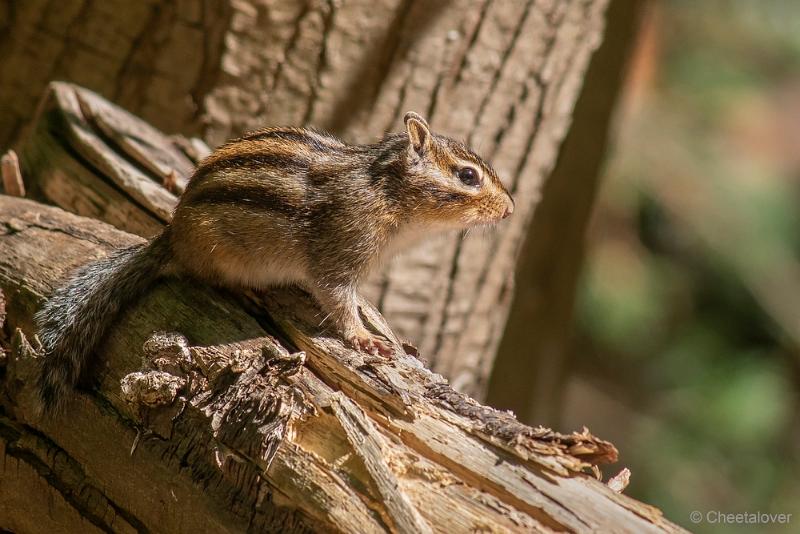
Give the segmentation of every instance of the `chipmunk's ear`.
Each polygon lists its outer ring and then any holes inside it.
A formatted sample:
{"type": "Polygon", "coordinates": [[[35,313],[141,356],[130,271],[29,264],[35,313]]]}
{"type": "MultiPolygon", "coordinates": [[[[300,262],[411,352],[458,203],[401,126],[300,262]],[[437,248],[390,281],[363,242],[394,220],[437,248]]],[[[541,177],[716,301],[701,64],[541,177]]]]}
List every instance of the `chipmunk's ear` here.
{"type": "Polygon", "coordinates": [[[429,145],[431,136],[428,124],[421,116],[413,112],[409,112],[405,114],[404,119],[410,143],[414,150],[421,155],[426,151],[429,145]]]}

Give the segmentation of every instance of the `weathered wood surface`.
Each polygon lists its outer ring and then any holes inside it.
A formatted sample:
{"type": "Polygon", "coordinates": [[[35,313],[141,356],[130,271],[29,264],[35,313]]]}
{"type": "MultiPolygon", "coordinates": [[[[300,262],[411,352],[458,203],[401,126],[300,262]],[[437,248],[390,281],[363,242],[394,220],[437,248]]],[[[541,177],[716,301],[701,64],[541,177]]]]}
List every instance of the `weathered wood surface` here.
{"type": "MultiPolygon", "coordinates": [[[[350,350],[318,327],[320,316],[312,301],[297,289],[275,291],[243,300],[180,279],[160,283],[124,316],[101,349],[94,380],[68,404],[66,413],[56,420],[40,420],[34,415],[31,385],[36,361],[30,317],[44,297],[70,268],[140,239],[106,225],[26,200],[2,196],[0,200],[0,288],[7,299],[3,342],[12,345],[5,361],[0,434],[4,456],[0,503],[0,517],[17,531],[67,532],[82,521],[101,530],[204,531],[332,530],[350,532],[431,530],[436,532],[563,530],[571,531],[638,532],[678,530],[656,510],[614,492],[584,472],[593,462],[614,459],[614,447],[587,434],[561,435],[520,425],[510,415],[483,407],[460,394],[409,355],[386,361],[350,350]],[[128,373],[156,371],[178,377],[185,385],[174,402],[154,409],[126,402],[119,383],[128,373]],[[157,343],[152,336],[159,329],[187,337],[186,345],[157,343]],[[305,349],[306,358],[290,356],[296,348],[305,349]]],[[[370,320],[380,326],[380,316],[365,304],[370,320]]]]}
{"type": "MultiPolygon", "coordinates": [[[[165,131],[201,136],[213,146],[247,129],[271,125],[309,125],[332,131],[349,141],[371,142],[386,131],[399,129],[404,111],[415,110],[426,115],[435,130],[464,139],[491,160],[516,200],[516,214],[495,230],[474,233],[465,240],[455,234],[423,245],[393,260],[362,288],[400,335],[415,342],[427,354],[434,369],[451,378],[457,389],[479,397],[484,393],[513,292],[512,272],[521,242],[532,222],[545,235],[559,233],[565,218],[585,216],[579,207],[567,205],[569,212],[535,209],[566,133],[588,61],[603,37],[607,0],[180,0],[103,0],[26,0],[0,12],[0,99],[0,148],[18,138],[30,124],[37,101],[51,80],[73,81],[96,91],[165,131]]],[[[153,231],[149,224],[136,233],[153,231]]],[[[545,301],[543,309],[559,304],[545,301]]],[[[546,272],[538,283],[547,284],[546,272]]]]}

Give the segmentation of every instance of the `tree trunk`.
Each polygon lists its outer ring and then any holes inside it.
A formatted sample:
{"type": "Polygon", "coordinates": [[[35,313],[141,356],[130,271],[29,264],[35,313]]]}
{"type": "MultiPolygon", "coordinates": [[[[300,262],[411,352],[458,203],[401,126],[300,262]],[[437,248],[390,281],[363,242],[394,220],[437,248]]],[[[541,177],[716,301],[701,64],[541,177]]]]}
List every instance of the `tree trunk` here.
{"type": "MultiPolygon", "coordinates": [[[[484,407],[458,392],[407,354],[388,361],[352,351],[319,327],[320,315],[311,298],[296,288],[241,295],[219,292],[185,280],[164,280],[125,313],[99,350],[92,376],[58,417],[42,419],[36,415],[33,384],[39,358],[30,317],[53,287],[75,266],[141,239],[98,222],[26,200],[0,196],[0,292],[6,305],[0,313],[0,345],[8,352],[2,360],[0,446],[3,456],[0,492],[0,527],[22,532],[129,531],[198,532],[282,531],[400,532],[545,531],[659,532],[680,530],[654,509],[612,491],[584,471],[599,463],[616,459],[616,449],[586,432],[564,435],[520,425],[512,415],[484,407]]],[[[72,202],[72,209],[114,214],[131,225],[136,217],[157,227],[170,194],[152,181],[154,177],[179,191],[185,162],[203,147],[184,139],[171,140],[90,93],[68,85],[56,84],[21,155],[26,183],[34,195],[47,194],[72,202]],[[97,191],[89,202],[80,200],[82,191],[97,191]]],[[[382,317],[365,301],[361,307],[374,328],[389,333],[382,317]]]]}
{"type": "Polygon", "coordinates": [[[226,36],[231,30],[232,3],[224,0],[141,0],[137,1],[121,0],[27,0],[0,2],[0,115],[0,146],[7,146],[20,138],[49,82],[64,79],[93,89],[168,132],[200,133],[203,99],[218,78],[221,67],[220,60],[226,36]]]}
{"type": "Polygon", "coordinates": [[[611,133],[611,123],[616,100],[621,92],[628,58],[637,39],[643,0],[612,0],[608,13],[607,35],[599,49],[592,58],[580,97],[575,108],[572,125],[561,149],[558,162],[543,191],[543,196],[524,240],[517,265],[515,293],[490,383],[487,402],[495,407],[514,411],[521,420],[557,426],[563,400],[561,396],[568,371],[568,361],[573,331],[572,315],[579,274],[583,263],[585,233],[597,192],[611,133]]]}
{"type": "Polygon", "coordinates": [[[418,345],[434,369],[451,378],[457,389],[479,396],[484,393],[513,292],[512,273],[520,243],[532,221],[545,177],[554,165],[589,58],[601,40],[606,0],[469,0],[433,2],[429,0],[307,0],[303,2],[280,0],[194,0],[145,2],[70,0],[55,2],[33,0],[7,5],[0,50],[7,59],[0,67],[0,145],[18,137],[47,81],[60,77],[94,89],[167,131],[202,135],[212,146],[239,132],[268,124],[308,124],[336,132],[349,140],[365,142],[399,126],[403,112],[413,109],[427,116],[436,131],[465,139],[490,159],[517,200],[516,213],[498,229],[465,238],[453,236],[425,244],[400,257],[365,285],[364,293],[377,304],[399,335],[418,345]]]}

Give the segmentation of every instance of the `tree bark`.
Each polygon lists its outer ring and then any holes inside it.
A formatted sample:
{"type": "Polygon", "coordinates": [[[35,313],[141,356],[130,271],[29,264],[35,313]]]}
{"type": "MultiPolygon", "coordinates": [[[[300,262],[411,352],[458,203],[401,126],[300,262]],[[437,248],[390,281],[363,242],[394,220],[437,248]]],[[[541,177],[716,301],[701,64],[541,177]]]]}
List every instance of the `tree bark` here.
{"type": "MultiPolygon", "coordinates": [[[[22,532],[137,531],[192,532],[200,531],[363,532],[571,531],[636,532],[679,531],[655,509],[620,495],[584,472],[594,465],[617,458],[613,446],[585,432],[565,435],[521,425],[511,414],[490,409],[453,390],[444,379],[404,353],[389,361],[352,351],[320,327],[320,313],[310,298],[297,288],[236,295],[203,287],[188,280],[165,280],[127,310],[99,350],[96,365],[61,417],[41,419],[36,415],[33,385],[39,356],[30,318],[45,296],[75,266],[141,239],[104,224],[27,200],[0,196],[0,302],[0,344],[4,349],[0,388],[0,450],[3,456],[0,492],[0,526],[22,532]]],[[[135,217],[157,226],[164,214],[160,203],[168,199],[158,181],[180,190],[182,165],[203,148],[185,139],[171,140],[89,92],[56,83],[21,154],[24,175],[32,193],[70,200],[74,209],[127,214],[129,225],[135,217]],[[99,191],[90,202],[80,202],[81,191],[99,191]]],[[[389,333],[387,324],[366,301],[361,310],[377,330],[389,333]]]]}
{"type": "Polygon", "coordinates": [[[611,135],[611,124],[616,101],[622,90],[628,58],[637,39],[643,0],[612,0],[608,13],[607,35],[599,49],[592,58],[580,97],[574,111],[572,125],[561,149],[557,165],[543,190],[543,196],[524,240],[517,264],[515,293],[491,378],[487,400],[494,407],[513,410],[521,420],[557,426],[562,402],[561,396],[566,378],[573,331],[572,315],[579,276],[583,262],[586,230],[595,200],[611,135]]]}
{"type": "Polygon", "coordinates": [[[281,0],[196,0],[139,2],[75,0],[11,2],[0,15],[7,30],[0,38],[0,51],[6,59],[0,67],[0,145],[19,138],[47,81],[59,78],[75,81],[104,95],[166,131],[201,135],[212,146],[241,131],[270,124],[311,125],[336,132],[350,141],[365,142],[399,126],[403,112],[413,109],[427,116],[436,131],[466,140],[491,160],[518,202],[515,215],[495,230],[445,238],[424,245],[400,257],[366,284],[363,292],[378,305],[398,334],[418,345],[435,369],[451,378],[458,389],[479,396],[484,393],[513,292],[512,273],[516,255],[529,224],[542,216],[535,211],[544,180],[554,165],[589,58],[601,40],[606,0],[469,0],[433,2],[426,0],[308,0],[300,2],[281,0]]]}
{"type": "Polygon", "coordinates": [[[7,1],[0,3],[0,111],[0,147],[19,141],[50,81],[68,80],[93,89],[167,131],[193,134],[201,131],[202,100],[218,78],[221,68],[220,59],[231,24],[231,3],[223,0],[144,0],[132,2],[127,0],[27,0],[23,2],[7,1]]]}

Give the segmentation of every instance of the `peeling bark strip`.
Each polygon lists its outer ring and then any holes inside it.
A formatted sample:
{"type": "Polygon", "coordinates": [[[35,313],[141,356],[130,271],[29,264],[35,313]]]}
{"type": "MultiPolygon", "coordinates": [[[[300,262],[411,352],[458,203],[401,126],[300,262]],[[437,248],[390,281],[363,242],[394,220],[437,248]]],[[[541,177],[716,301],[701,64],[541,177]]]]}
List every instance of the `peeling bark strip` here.
{"type": "MultiPolygon", "coordinates": [[[[139,240],[105,225],[27,200],[0,196],[0,289],[6,297],[7,317],[0,343],[11,350],[1,374],[0,452],[4,455],[0,503],[4,527],[27,532],[68,532],[85,520],[100,531],[236,532],[249,531],[425,532],[511,531],[679,531],[654,509],[618,494],[583,471],[595,461],[614,457],[614,447],[587,434],[559,435],[522,426],[510,417],[467,400],[409,355],[387,360],[352,351],[320,329],[319,312],[310,298],[298,289],[276,290],[241,301],[181,279],[162,282],[127,312],[101,348],[92,379],[69,401],[65,414],[55,419],[36,419],[32,387],[39,357],[26,340],[32,338],[31,316],[54,285],[72,267],[139,240]],[[120,384],[124,377],[137,372],[163,373],[181,379],[175,402],[162,399],[152,407],[127,402],[120,384]],[[305,356],[287,349],[278,339],[305,350],[305,356]],[[181,335],[152,334],[166,328],[181,335]]],[[[381,329],[382,318],[366,303],[361,304],[367,320],[381,329]]]]}

